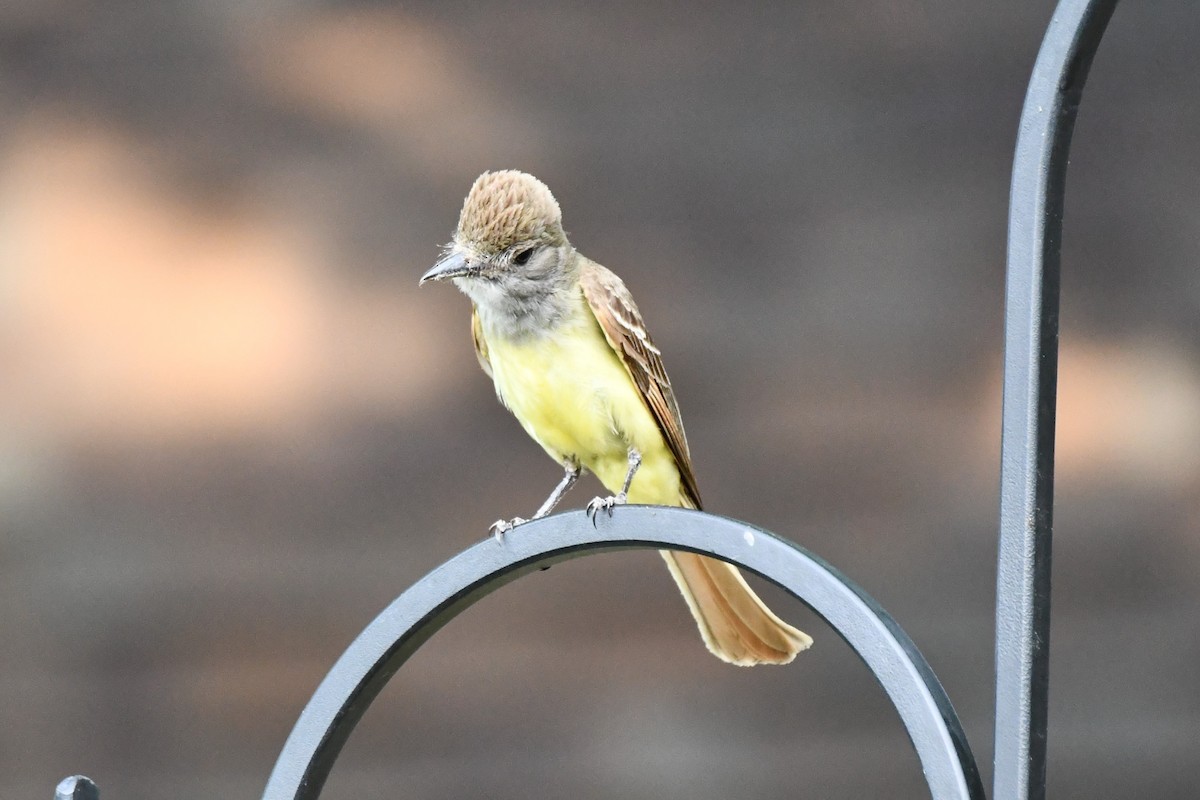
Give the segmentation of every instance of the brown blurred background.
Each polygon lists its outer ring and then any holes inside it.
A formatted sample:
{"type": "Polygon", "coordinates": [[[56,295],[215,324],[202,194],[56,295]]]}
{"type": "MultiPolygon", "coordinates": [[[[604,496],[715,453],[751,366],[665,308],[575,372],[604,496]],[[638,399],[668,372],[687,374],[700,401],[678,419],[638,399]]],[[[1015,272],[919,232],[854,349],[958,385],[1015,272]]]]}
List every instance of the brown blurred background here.
{"type": "MultiPolygon", "coordinates": [[[[1022,93],[1053,4],[891,0],[765,4],[383,3],[8,0],[0,11],[0,797],[48,798],[57,779],[78,770],[96,778],[108,800],[258,797],[293,721],[335,658],[382,607],[431,568],[484,536],[491,520],[533,510],[560,473],[498,405],[470,350],[466,300],[448,287],[417,289],[475,176],[485,168],[526,168],[555,190],[576,246],[626,277],[668,358],[709,508],[799,540],[869,589],[910,632],[948,688],[990,781],[993,611],[1004,246],[1008,175],[1022,93]]],[[[1185,0],[1119,8],[1093,69],[1072,152],[1065,242],[1050,750],[1052,794],[1093,798],[1193,797],[1200,768],[1200,212],[1199,10],[1185,0]]],[[[922,796],[924,783],[894,711],[847,647],[796,602],[765,586],[772,603],[816,635],[816,647],[787,669],[734,670],[707,656],[657,556],[644,551],[576,560],[504,588],[443,631],[397,676],[347,745],[326,797],[846,798],[922,796]]],[[[577,508],[599,490],[590,480],[567,503],[577,508]]]]}

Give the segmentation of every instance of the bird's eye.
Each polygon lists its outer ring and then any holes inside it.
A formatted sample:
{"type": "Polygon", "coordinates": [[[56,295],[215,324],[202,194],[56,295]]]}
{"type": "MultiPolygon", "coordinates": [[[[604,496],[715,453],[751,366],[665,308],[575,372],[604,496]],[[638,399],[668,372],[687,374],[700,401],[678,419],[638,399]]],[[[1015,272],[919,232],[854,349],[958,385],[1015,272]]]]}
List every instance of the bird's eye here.
{"type": "Polygon", "coordinates": [[[528,263],[533,253],[534,249],[532,246],[516,253],[512,258],[512,263],[516,265],[524,265],[528,263]]]}

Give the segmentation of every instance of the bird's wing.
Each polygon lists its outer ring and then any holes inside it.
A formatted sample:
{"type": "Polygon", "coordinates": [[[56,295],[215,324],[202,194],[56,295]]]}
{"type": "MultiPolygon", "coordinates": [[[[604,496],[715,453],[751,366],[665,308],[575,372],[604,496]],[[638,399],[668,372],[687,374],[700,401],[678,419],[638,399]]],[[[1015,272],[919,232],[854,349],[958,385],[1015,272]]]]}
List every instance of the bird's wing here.
{"type": "Polygon", "coordinates": [[[679,410],[659,352],[647,333],[640,313],[630,293],[619,277],[604,267],[581,257],[582,263],[580,282],[583,293],[609,344],[619,356],[653,415],[676,461],[686,495],[696,509],[701,508],[701,501],[679,410]]]}
{"type": "Polygon", "coordinates": [[[492,377],[492,373],[486,340],[485,341],[481,327],[481,322],[477,311],[473,307],[471,321],[472,336],[475,352],[480,365],[489,378],[492,377]]]}

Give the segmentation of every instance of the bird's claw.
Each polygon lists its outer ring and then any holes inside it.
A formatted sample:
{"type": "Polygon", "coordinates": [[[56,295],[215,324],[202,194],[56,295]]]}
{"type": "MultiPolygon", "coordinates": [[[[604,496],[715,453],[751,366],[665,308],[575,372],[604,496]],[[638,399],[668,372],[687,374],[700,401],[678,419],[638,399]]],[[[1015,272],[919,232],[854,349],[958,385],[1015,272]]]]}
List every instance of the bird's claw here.
{"type": "Polygon", "coordinates": [[[498,544],[503,544],[505,535],[519,525],[527,521],[524,518],[516,517],[510,520],[499,519],[493,523],[489,528],[498,544]]]}
{"type": "Polygon", "coordinates": [[[611,519],[613,512],[613,508],[618,505],[624,505],[626,502],[626,496],[624,491],[614,496],[602,497],[595,497],[587,504],[586,509],[587,516],[592,522],[594,527],[596,524],[596,516],[603,509],[611,519]]]}

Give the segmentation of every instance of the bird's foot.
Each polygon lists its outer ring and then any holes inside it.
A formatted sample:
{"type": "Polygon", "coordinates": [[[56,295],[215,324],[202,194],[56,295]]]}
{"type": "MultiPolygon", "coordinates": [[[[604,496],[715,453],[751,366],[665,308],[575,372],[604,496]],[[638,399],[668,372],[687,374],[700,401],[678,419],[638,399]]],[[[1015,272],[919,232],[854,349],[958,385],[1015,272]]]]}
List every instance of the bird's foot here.
{"type": "Polygon", "coordinates": [[[613,508],[618,505],[624,505],[627,500],[625,492],[621,492],[616,495],[602,498],[598,497],[593,498],[586,506],[586,512],[590,520],[596,525],[596,516],[603,509],[611,519],[613,512],[613,508]]]}
{"type": "Polygon", "coordinates": [[[521,524],[527,522],[525,518],[516,517],[509,520],[499,519],[493,523],[489,528],[498,544],[503,544],[505,535],[521,524]]]}

